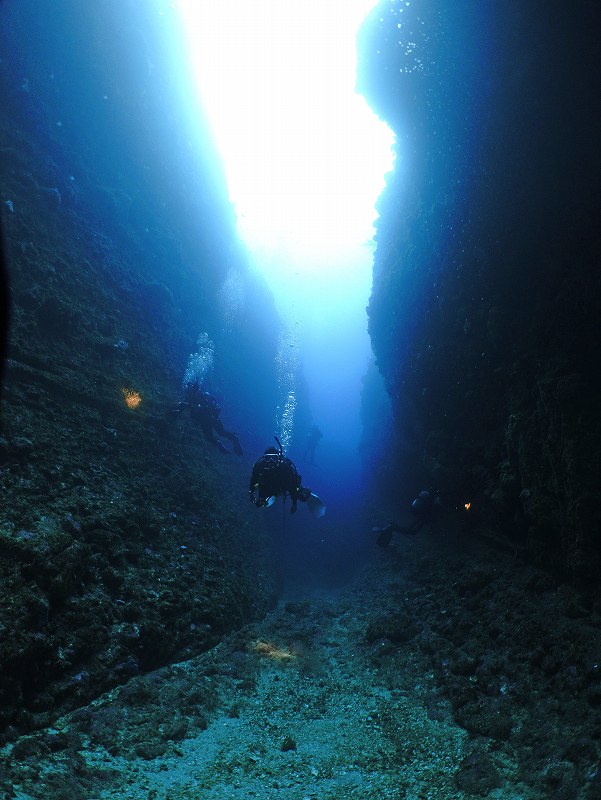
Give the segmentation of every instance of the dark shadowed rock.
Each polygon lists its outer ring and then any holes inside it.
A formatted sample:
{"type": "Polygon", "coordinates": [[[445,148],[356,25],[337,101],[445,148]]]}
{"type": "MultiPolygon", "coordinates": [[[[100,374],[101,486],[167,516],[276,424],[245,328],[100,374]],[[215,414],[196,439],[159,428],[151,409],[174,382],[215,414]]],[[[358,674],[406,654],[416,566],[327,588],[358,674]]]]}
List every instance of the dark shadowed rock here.
{"type": "Polygon", "coordinates": [[[455,779],[457,786],[460,790],[473,795],[485,796],[491,791],[501,785],[500,776],[491,759],[486,753],[474,751],[463,759],[458,770],[455,775],[455,779]]]}

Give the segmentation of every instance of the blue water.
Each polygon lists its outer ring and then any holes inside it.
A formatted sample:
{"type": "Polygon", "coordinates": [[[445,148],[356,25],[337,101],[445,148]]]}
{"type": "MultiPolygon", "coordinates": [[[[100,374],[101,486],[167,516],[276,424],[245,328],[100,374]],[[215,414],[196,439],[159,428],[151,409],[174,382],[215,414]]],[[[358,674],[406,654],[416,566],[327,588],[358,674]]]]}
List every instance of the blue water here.
{"type": "MultiPolygon", "coordinates": [[[[359,417],[361,381],[370,357],[364,308],[367,297],[350,306],[356,319],[344,311],[345,292],[312,277],[303,282],[305,298],[315,296],[315,318],[301,319],[298,336],[292,318],[279,323],[276,310],[265,302],[251,260],[236,234],[234,211],[228,199],[223,169],[207,123],[199,113],[193,83],[173,49],[178,23],[174,10],[163,2],[84,4],[70,0],[47,4],[27,0],[2,7],[2,77],[11,110],[47,162],[47,175],[35,177],[65,213],[75,212],[90,236],[118,250],[120,256],[143,251],[145,264],[133,267],[151,284],[139,301],[151,316],[188,269],[198,270],[209,291],[203,297],[173,296],[181,306],[182,329],[167,344],[172,396],[164,398],[175,403],[189,371],[200,370],[223,404],[226,424],[240,433],[247,470],[277,434],[303,477],[303,483],[323,497],[329,512],[318,522],[301,506],[296,518],[280,519],[280,504],[265,521],[276,533],[282,570],[291,586],[306,581],[337,583],[346,579],[366,546],[362,508],[363,463],[357,452],[362,429],[359,417]],[[314,422],[324,431],[314,464],[303,463],[305,436],[314,422]],[[293,329],[278,353],[274,350],[282,323],[293,329]],[[212,351],[209,365],[199,337],[208,337],[212,351]],[[253,306],[255,316],[244,325],[245,307],[253,306]]],[[[132,354],[131,336],[125,333],[113,342],[115,348],[132,354]]],[[[245,498],[246,480],[238,463],[233,480],[245,498]]],[[[116,277],[126,287],[128,277],[116,277]]]]}

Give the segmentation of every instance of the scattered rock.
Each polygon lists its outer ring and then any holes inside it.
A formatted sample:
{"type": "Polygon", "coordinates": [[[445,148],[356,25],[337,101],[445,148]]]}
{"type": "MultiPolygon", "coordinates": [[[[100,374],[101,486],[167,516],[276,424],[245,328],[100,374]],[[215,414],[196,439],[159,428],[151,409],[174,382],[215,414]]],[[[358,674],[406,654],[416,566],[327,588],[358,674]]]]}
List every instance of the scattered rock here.
{"type": "Polygon", "coordinates": [[[407,642],[414,638],[418,631],[417,627],[407,614],[403,613],[394,613],[379,617],[371,622],[368,627],[366,633],[366,639],[371,644],[378,640],[382,640],[387,639],[397,644],[407,642]]]}
{"type": "Polygon", "coordinates": [[[290,751],[292,750],[296,750],[296,744],[295,740],[288,736],[284,738],[281,744],[281,748],[280,749],[284,752],[290,751]]]}
{"type": "Polygon", "coordinates": [[[491,759],[486,753],[474,751],[463,759],[455,776],[457,787],[461,790],[473,795],[485,796],[492,790],[501,786],[500,776],[491,759]]]}

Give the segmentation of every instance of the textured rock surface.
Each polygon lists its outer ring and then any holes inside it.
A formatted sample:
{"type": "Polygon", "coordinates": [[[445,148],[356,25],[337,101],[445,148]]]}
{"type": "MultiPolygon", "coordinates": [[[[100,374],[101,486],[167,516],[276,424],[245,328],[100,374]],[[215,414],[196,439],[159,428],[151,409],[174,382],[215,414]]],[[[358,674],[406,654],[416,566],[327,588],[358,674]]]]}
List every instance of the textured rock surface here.
{"type": "MultiPolygon", "coordinates": [[[[122,143],[99,110],[93,131],[79,92],[94,85],[82,58],[76,81],[67,60],[60,63],[50,85],[48,75],[61,40],[64,3],[56,7],[32,63],[25,47],[0,77],[5,104],[0,133],[0,188],[3,206],[11,287],[11,331],[3,391],[0,442],[0,737],[45,725],[63,710],[86,702],[106,689],[163,664],[204,651],[234,627],[264,612],[273,599],[272,577],[257,519],[247,514],[246,490],[250,457],[225,456],[209,446],[187,416],[173,417],[186,364],[200,331],[210,331],[216,346],[215,388],[223,390],[223,422],[237,430],[248,453],[255,453],[258,430],[271,430],[275,385],[273,359],[279,322],[265,289],[248,276],[243,256],[231,250],[235,237],[232,213],[224,203],[207,148],[206,181],[192,198],[176,175],[162,176],[160,163],[150,172],[154,149],[148,116],[132,121],[131,138],[121,129],[122,143]],[[226,320],[219,292],[231,271],[237,271],[241,292],[235,318],[226,320]],[[253,396],[240,391],[250,373],[260,388],[253,396]],[[125,406],[126,392],[139,393],[139,408],[125,406]]],[[[160,106],[161,83],[149,84],[146,102],[160,106]]],[[[32,6],[30,43],[43,22],[32,6]]],[[[105,91],[121,98],[133,87],[108,85],[105,91]]]]}
{"type": "Polygon", "coordinates": [[[361,41],[365,67],[362,89],[378,112],[397,131],[397,167],[380,202],[373,293],[369,305],[370,331],[377,360],[391,397],[397,429],[394,471],[408,495],[423,482],[444,490],[452,503],[469,501],[488,527],[525,545],[531,557],[577,579],[597,580],[601,573],[598,497],[601,454],[598,310],[601,306],[599,251],[600,103],[598,90],[600,14],[598,4],[496,3],[448,2],[434,6],[381,4],[364,28],[361,41]]]}
{"type": "Polygon", "coordinates": [[[430,797],[447,800],[487,797],[503,800],[552,798],[593,800],[599,793],[599,744],[601,737],[599,600],[585,606],[576,589],[558,584],[540,570],[522,564],[449,524],[416,537],[404,537],[376,557],[346,589],[296,602],[283,602],[263,619],[225,637],[217,647],[193,659],[140,676],[56,721],[54,725],[0,749],[0,789],[24,799],[159,797],[182,800],[201,793],[206,800],[317,797],[325,800],[430,797]],[[414,628],[410,637],[388,639],[380,621],[402,617],[414,628]],[[383,638],[371,641],[376,626],[383,638]]]}

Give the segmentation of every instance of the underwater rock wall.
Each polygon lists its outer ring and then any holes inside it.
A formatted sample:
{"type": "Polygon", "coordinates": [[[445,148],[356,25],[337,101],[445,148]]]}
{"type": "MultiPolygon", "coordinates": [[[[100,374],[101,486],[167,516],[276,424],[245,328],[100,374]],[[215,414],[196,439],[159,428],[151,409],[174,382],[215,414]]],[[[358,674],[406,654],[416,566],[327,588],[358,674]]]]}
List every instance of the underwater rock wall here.
{"type": "MultiPolygon", "coordinates": [[[[271,426],[277,400],[274,361],[279,322],[268,290],[248,272],[208,141],[204,158],[206,181],[197,183],[194,198],[184,182],[186,154],[167,176],[168,162],[153,138],[152,124],[160,106],[160,96],[140,91],[153,112],[129,120],[129,133],[116,109],[93,120],[85,102],[85,61],[81,61],[80,87],[65,66],[78,44],[94,63],[102,63],[103,51],[70,39],[66,23],[87,12],[79,5],[62,1],[45,21],[34,3],[22,4],[20,24],[33,26],[28,42],[33,48],[43,27],[48,56],[55,52],[57,75],[49,81],[49,64],[24,49],[0,69],[0,90],[6,101],[0,127],[0,188],[11,288],[10,342],[2,392],[0,453],[0,740],[48,724],[57,716],[137,674],[198,653],[218,642],[224,633],[265,612],[274,599],[273,580],[266,539],[256,516],[247,513],[248,460],[271,426]],[[215,343],[214,388],[221,391],[224,425],[238,432],[247,457],[224,456],[208,444],[186,415],[173,415],[186,365],[200,331],[208,331],[215,343]]],[[[14,26],[2,26],[3,52],[16,51],[14,26]]],[[[110,6],[85,5],[92,17],[110,6]]],[[[112,85],[119,88],[119,77],[111,71],[112,85]]]]}
{"type": "Polygon", "coordinates": [[[381,3],[361,30],[361,88],[376,111],[397,132],[396,167],[380,200],[373,290],[368,309],[372,344],[392,402],[399,448],[387,456],[407,497],[426,484],[441,490],[453,505],[471,501],[477,523],[511,539],[533,559],[577,580],[598,580],[601,574],[598,498],[601,453],[598,309],[600,304],[600,102],[598,93],[600,9],[595,3],[468,3],[381,3]]]}

